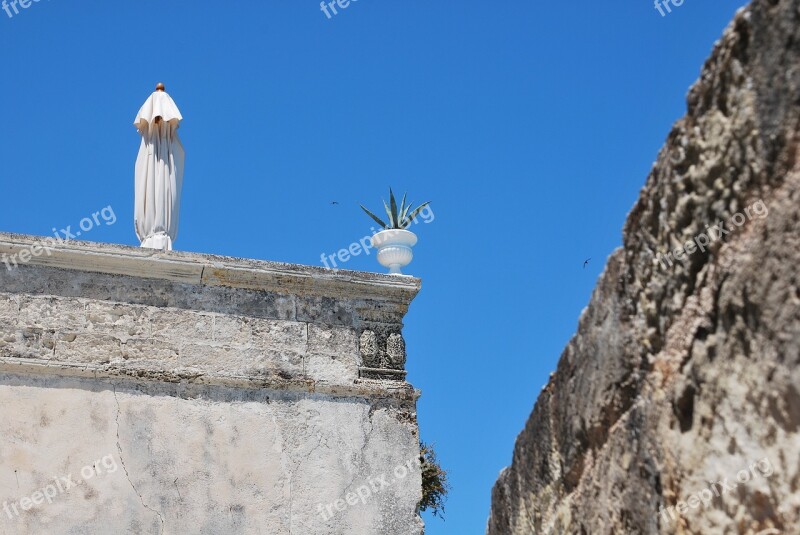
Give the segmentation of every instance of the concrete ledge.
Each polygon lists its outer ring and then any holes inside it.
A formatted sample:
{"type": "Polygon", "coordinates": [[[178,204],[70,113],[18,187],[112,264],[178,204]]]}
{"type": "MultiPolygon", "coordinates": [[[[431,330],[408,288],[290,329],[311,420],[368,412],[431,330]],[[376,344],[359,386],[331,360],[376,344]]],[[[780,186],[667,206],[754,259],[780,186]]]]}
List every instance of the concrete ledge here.
{"type": "Polygon", "coordinates": [[[47,238],[0,232],[0,259],[4,253],[8,257],[36,248],[41,254],[32,257],[23,265],[48,267],[170,281],[198,285],[250,289],[302,295],[386,300],[408,305],[420,289],[421,282],[419,278],[342,270],[333,270],[317,267],[175,251],[167,252],[127,246],[74,241],[52,246],[47,238]]]}

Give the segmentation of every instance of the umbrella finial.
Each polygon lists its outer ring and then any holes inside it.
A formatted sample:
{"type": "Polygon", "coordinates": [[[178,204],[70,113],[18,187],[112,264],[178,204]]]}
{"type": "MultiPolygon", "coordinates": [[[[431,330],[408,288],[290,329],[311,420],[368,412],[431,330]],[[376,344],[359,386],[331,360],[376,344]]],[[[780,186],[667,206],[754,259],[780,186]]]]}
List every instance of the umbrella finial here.
{"type": "Polygon", "coordinates": [[[163,83],[159,82],[156,86],[156,91],[165,91],[165,86],[163,83]]]}

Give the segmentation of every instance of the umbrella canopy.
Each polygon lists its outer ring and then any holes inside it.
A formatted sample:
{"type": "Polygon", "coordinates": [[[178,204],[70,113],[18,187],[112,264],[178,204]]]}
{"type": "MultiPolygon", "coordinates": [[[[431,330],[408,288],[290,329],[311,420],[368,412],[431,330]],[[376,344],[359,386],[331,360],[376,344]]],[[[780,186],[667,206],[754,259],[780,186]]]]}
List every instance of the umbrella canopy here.
{"type": "Polygon", "coordinates": [[[165,92],[163,84],[158,84],[155,92],[150,95],[137,114],[134,124],[142,138],[140,148],[135,166],[135,209],[134,213],[136,233],[143,247],[171,250],[177,236],[185,156],[183,147],[177,133],[182,117],[172,98],[165,92]]]}

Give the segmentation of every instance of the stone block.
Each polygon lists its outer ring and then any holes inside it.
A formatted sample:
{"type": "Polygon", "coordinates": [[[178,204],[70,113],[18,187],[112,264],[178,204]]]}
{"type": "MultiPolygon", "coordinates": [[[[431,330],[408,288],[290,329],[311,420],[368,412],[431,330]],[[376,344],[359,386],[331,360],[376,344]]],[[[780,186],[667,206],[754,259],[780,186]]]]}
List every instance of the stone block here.
{"type": "Polygon", "coordinates": [[[86,304],[86,329],[90,332],[104,333],[123,339],[130,337],[146,337],[150,335],[150,320],[147,307],[97,301],[92,301],[86,304]]]}
{"type": "Polygon", "coordinates": [[[306,375],[313,380],[331,384],[339,384],[344,385],[351,384],[359,377],[358,370],[358,365],[351,358],[338,358],[333,356],[316,354],[309,354],[306,358],[305,371],[306,375]]]}
{"type": "Polygon", "coordinates": [[[212,314],[200,313],[183,309],[167,308],[150,308],[150,322],[151,336],[166,339],[172,341],[173,345],[180,347],[186,344],[196,344],[204,341],[213,342],[213,328],[214,318],[212,314]]]}
{"type": "Polygon", "coordinates": [[[150,361],[160,365],[166,364],[171,367],[178,363],[179,349],[166,340],[154,338],[142,339],[131,339],[125,340],[121,345],[123,359],[129,362],[150,361]]]}
{"type": "Polygon", "coordinates": [[[270,320],[257,318],[249,318],[245,321],[249,327],[250,341],[253,347],[261,351],[278,352],[290,351],[305,354],[308,343],[308,325],[304,323],[289,321],[270,320]]]}
{"type": "Polygon", "coordinates": [[[59,332],[55,338],[55,346],[54,359],[58,361],[65,361],[92,364],[105,364],[120,361],[122,357],[121,343],[119,339],[108,335],[67,332],[59,332]]]}
{"type": "Polygon", "coordinates": [[[308,347],[309,353],[332,356],[343,359],[356,360],[358,357],[358,338],[354,328],[348,327],[342,327],[312,324],[308,324],[308,347]]]}
{"type": "Polygon", "coordinates": [[[348,326],[353,325],[355,318],[352,307],[345,301],[329,297],[311,297],[305,296],[298,299],[297,306],[297,320],[312,323],[320,323],[332,325],[348,326]]]}
{"type": "Polygon", "coordinates": [[[79,331],[85,329],[85,304],[78,299],[50,297],[24,296],[20,298],[20,307],[19,322],[22,326],[27,327],[50,329],[61,331],[68,330],[74,330],[79,331]]]}
{"type": "Polygon", "coordinates": [[[18,324],[19,318],[19,302],[15,297],[9,294],[0,293],[0,336],[4,332],[12,329],[18,324]]]}

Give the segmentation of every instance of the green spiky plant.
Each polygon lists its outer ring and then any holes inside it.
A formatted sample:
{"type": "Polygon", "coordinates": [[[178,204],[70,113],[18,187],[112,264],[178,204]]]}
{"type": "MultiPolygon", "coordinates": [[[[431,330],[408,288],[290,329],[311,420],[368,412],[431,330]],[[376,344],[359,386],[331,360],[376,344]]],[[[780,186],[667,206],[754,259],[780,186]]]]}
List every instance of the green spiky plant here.
{"type": "Polygon", "coordinates": [[[405,193],[398,208],[397,202],[390,187],[390,200],[389,204],[383,201],[385,210],[389,220],[388,224],[362,205],[359,206],[376,222],[382,227],[387,230],[392,229],[406,229],[414,220],[417,216],[430,202],[426,202],[412,210],[412,203],[406,204],[406,195],[405,193]]]}

